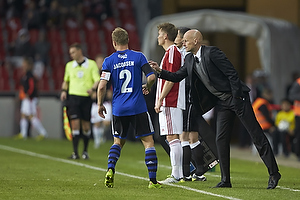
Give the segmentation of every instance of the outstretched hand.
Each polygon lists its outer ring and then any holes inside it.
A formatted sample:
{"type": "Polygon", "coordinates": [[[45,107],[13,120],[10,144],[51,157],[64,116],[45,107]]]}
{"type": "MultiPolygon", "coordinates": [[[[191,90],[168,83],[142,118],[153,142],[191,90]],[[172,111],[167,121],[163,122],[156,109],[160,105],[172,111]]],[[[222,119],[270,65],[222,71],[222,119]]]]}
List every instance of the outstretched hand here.
{"type": "Polygon", "coordinates": [[[153,70],[154,70],[158,73],[162,72],[161,71],[160,67],[159,66],[156,62],[152,61],[149,61],[149,64],[153,70]]]}

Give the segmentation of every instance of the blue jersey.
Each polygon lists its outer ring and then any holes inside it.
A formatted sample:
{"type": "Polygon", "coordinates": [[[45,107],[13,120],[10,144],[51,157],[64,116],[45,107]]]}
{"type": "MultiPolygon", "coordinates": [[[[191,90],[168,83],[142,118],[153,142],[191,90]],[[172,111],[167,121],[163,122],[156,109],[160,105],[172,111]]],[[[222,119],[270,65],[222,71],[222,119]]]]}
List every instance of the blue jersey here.
{"type": "Polygon", "coordinates": [[[113,115],[118,116],[127,116],[139,114],[147,111],[147,107],[142,91],[142,71],[147,76],[153,74],[151,67],[150,67],[146,58],[143,53],[134,51],[128,49],[123,51],[118,51],[114,53],[110,56],[105,59],[102,66],[102,74],[101,79],[107,80],[107,81],[111,80],[113,89],[112,111],[113,115]]]}

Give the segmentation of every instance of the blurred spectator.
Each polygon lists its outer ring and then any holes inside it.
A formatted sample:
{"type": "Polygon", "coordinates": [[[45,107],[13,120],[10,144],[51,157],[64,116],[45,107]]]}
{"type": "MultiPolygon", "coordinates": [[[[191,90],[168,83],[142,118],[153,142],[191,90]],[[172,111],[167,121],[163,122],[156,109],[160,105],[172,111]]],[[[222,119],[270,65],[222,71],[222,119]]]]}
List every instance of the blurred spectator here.
{"type": "Polygon", "coordinates": [[[84,12],[86,17],[91,17],[97,20],[98,20],[99,23],[108,17],[111,17],[112,15],[111,7],[110,5],[110,1],[108,0],[85,0],[83,4],[83,12],[84,12]]]}
{"type": "Polygon", "coordinates": [[[40,80],[42,77],[44,73],[45,67],[45,66],[44,62],[40,59],[39,54],[36,54],[35,60],[33,66],[32,74],[33,72],[33,74],[36,79],[36,80],[40,80]]]}
{"type": "Polygon", "coordinates": [[[262,93],[264,89],[269,89],[271,88],[268,82],[268,77],[266,73],[262,70],[255,70],[253,73],[254,81],[256,89],[256,97],[262,97],[262,93]]]}
{"type": "Polygon", "coordinates": [[[277,129],[273,134],[272,136],[273,140],[273,149],[274,155],[278,155],[279,151],[278,150],[279,143],[280,144],[282,145],[282,149],[285,156],[288,157],[291,150],[291,142],[294,134],[295,124],[295,116],[293,111],[291,108],[291,102],[287,99],[283,99],[281,102],[281,111],[278,112],[275,119],[275,124],[277,128],[277,129]]]}
{"type": "Polygon", "coordinates": [[[21,85],[20,90],[19,97],[21,101],[21,107],[20,114],[21,112],[20,127],[20,133],[14,138],[19,139],[26,139],[28,135],[27,136],[28,128],[28,120],[38,132],[39,134],[36,139],[39,140],[43,139],[47,136],[47,132],[41,122],[38,118],[37,115],[38,93],[36,82],[36,81],[32,73],[33,62],[31,58],[29,58],[25,57],[23,60],[22,67],[24,74],[21,79],[21,85]]]}
{"type": "Polygon", "coordinates": [[[249,92],[250,98],[251,103],[253,103],[257,96],[257,90],[255,82],[253,75],[250,74],[246,76],[246,80],[245,81],[246,85],[250,88],[251,91],[249,92]]]}
{"type": "Polygon", "coordinates": [[[0,18],[5,18],[6,13],[8,9],[8,5],[7,1],[3,0],[0,0],[0,18]]]}
{"type": "Polygon", "coordinates": [[[9,46],[10,57],[7,57],[7,64],[13,67],[19,67],[21,66],[23,61],[23,57],[28,57],[33,58],[34,56],[34,50],[31,45],[29,39],[31,38],[27,29],[22,29],[18,32],[18,36],[17,40],[12,42],[9,46]]]}
{"type": "MultiPolygon", "coordinates": [[[[94,147],[97,148],[99,147],[101,143],[103,143],[108,139],[112,139],[112,136],[110,131],[112,115],[112,98],[111,81],[109,81],[107,85],[107,92],[105,96],[104,102],[104,106],[106,107],[107,112],[105,115],[105,119],[101,118],[98,113],[98,108],[96,96],[91,109],[91,120],[93,133],[94,141],[94,147]]],[[[105,58],[103,54],[99,54],[95,56],[95,61],[99,70],[99,74],[101,75],[102,71],[102,65],[105,58]]]]}
{"type": "Polygon", "coordinates": [[[39,9],[38,8],[39,13],[40,21],[41,28],[46,28],[47,24],[48,16],[48,12],[50,9],[50,5],[52,0],[40,0],[38,5],[39,9]]]}
{"type": "Polygon", "coordinates": [[[295,137],[295,152],[297,156],[299,161],[300,161],[300,78],[298,78],[293,84],[290,89],[289,92],[289,99],[293,101],[294,103],[295,124],[295,129],[294,133],[295,137]]]}
{"type": "Polygon", "coordinates": [[[22,29],[18,32],[18,36],[17,40],[13,42],[10,46],[11,55],[14,56],[19,56],[23,57],[24,56],[33,58],[34,52],[29,40],[30,38],[30,37],[29,33],[27,29],[22,29]]]}
{"type": "Polygon", "coordinates": [[[291,81],[288,85],[287,83],[286,90],[286,98],[288,98],[289,91],[292,86],[296,80],[300,77],[300,75],[298,71],[294,71],[293,73],[292,71],[291,77],[291,81]]]}
{"type": "Polygon", "coordinates": [[[272,117],[272,110],[271,103],[273,98],[272,91],[269,89],[265,88],[262,92],[261,97],[259,97],[253,102],[252,107],[253,105],[253,110],[255,114],[256,118],[264,132],[269,141],[272,147],[272,138],[271,136],[272,134],[275,130],[275,126],[274,121],[272,117]]]}
{"type": "Polygon", "coordinates": [[[44,31],[40,31],[38,40],[34,45],[35,59],[41,60],[44,64],[45,65],[47,66],[49,61],[49,58],[50,44],[46,39],[46,32],[44,31]]]}
{"type": "Polygon", "coordinates": [[[60,5],[57,0],[53,0],[50,5],[50,10],[49,8],[48,15],[47,26],[53,28],[58,28],[61,24],[61,18],[60,5]]]}
{"type": "Polygon", "coordinates": [[[11,0],[7,1],[7,6],[8,10],[6,12],[6,19],[9,19],[15,17],[21,18],[23,13],[24,7],[24,0],[11,0]]]}
{"type": "Polygon", "coordinates": [[[61,7],[62,22],[64,23],[65,20],[69,18],[75,19],[78,22],[76,23],[82,24],[83,18],[82,9],[82,5],[81,0],[71,0],[73,1],[67,0],[60,0],[59,3],[61,7]]]}
{"type": "Polygon", "coordinates": [[[41,20],[39,11],[36,7],[36,5],[35,1],[31,0],[32,1],[29,1],[27,8],[24,13],[23,16],[22,21],[23,19],[23,27],[29,29],[27,30],[34,29],[39,29],[41,26],[41,20]]]}

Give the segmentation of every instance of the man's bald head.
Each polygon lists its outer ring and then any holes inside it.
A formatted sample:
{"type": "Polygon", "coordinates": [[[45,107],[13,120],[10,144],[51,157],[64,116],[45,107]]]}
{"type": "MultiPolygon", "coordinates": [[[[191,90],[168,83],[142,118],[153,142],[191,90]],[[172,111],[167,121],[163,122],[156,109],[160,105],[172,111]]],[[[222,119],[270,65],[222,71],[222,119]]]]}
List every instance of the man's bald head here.
{"type": "Polygon", "coordinates": [[[184,34],[187,34],[187,36],[197,40],[197,41],[201,42],[203,40],[203,36],[202,36],[201,32],[195,29],[193,29],[188,31],[184,34]]]}
{"type": "Polygon", "coordinates": [[[201,45],[202,39],[203,41],[203,37],[201,33],[201,32],[195,29],[194,29],[187,31],[184,35],[183,40],[185,48],[186,46],[186,51],[190,52],[194,54],[196,54],[199,49],[201,45]]]}

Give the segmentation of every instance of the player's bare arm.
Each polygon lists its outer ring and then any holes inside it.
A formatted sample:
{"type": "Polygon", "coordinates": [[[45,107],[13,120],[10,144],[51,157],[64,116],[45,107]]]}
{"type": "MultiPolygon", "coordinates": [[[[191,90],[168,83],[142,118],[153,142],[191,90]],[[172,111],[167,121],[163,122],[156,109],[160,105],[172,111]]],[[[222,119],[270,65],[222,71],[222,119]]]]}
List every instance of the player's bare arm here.
{"type": "Polygon", "coordinates": [[[63,101],[67,99],[67,92],[69,85],[69,83],[65,81],[63,81],[62,86],[61,94],[60,97],[61,101],[63,101]]]}
{"type": "Polygon", "coordinates": [[[98,85],[97,97],[98,99],[98,113],[100,117],[105,118],[104,113],[106,114],[107,113],[106,110],[105,106],[103,104],[104,98],[106,93],[106,89],[107,81],[105,80],[100,80],[99,84],[98,85]]]}
{"type": "Polygon", "coordinates": [[[146,95],[150,93],[152,87],[155,82],[155,76],[156,75],[152,74],[148,76],[147,79],[147,83],[142,86],[143,90],[143,94],[146,95]]]}
{"type": "Polygon", "coordinates": [[[161,112],[160,108],[162,104],[162,102],[164,99],[168,94],[172,88],[174,84],[173,82],[167,81],[166,81],[164,85],[160,96],[154,109],[155,109],[156,113],[157,113],[161,112]]]}

